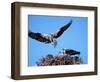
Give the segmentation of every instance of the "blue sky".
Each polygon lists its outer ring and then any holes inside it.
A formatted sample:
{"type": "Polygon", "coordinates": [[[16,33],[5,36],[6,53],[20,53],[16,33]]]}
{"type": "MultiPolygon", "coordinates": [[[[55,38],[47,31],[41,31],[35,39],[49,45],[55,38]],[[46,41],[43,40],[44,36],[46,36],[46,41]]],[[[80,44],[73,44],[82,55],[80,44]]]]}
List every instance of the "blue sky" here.
{"type": "Polygon", "coordinates": [[[81,52],[80,56],[83,60],[85,64],[87,64],[88,58],[88,48],[87,44],[88,40],[87,33],[88,35],[88,29],[87,31],[88,27],[87,28],[88,24],[88,18],[86,17],[77,17],[61,16],[41,16],[33,15],[29,15],[28,18],[28,28],[30,31],[42,33],[47,34],[45,33],[49,34],[52,33],[56,31],[62,26],[66,24],[71,20],[73,21],[70,27],[70,28],[63,33],[57,40],[58,44],[55,49],[53,46],[54,45],[49,44],[45,44],[30,38],[29,36],[28,41],[28,66],[36,66],[36,62],[43,56],[47,55],[48,54],[52,54],[56,55],[59,51],[61,51],[62,48],[73,49],[81,52]]]}

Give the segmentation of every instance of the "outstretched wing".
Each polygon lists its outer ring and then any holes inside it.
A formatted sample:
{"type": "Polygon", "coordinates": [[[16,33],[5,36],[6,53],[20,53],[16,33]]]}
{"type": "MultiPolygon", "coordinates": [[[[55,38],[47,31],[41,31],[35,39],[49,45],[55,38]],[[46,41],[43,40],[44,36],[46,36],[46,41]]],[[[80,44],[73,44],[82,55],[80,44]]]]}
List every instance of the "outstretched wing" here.
{"type": "Polygon", "coordinates": [[[54,38],[56,38],[60,37],[63,33],[65,31],[69,28],[72,23],[72,19],[70,22],[62,27],[56,32],[53,34],[52,34],[54,38]]]}
{"type": "Polygon", "coordinates": [[[46,38],[46,36],[44,36],[40,33],[36,33],[29,31],[28,34],[29,38],[30,36],[31,38],[41,42],[50,43],[49,39],[46,38]]]}

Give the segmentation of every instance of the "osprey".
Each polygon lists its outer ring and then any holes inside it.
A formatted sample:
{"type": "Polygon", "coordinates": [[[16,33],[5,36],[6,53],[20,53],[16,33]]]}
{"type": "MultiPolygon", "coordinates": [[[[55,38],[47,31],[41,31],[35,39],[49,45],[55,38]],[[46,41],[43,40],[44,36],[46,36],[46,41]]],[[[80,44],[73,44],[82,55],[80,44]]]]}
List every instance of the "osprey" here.
{"type": "Polygon", "coordinates": [[[59,30],[53,33],[49,34],[45,34],[37,33],[30,31],[28,32],[28,36],[32,38],[33,39],[38,40],[36,41],[42,42],[46,44],[51,43],[53,43],[54,47],[56,47],[57,43],[56,39],[61,36],[64,32],[65,31],[69,28],[72,23],[72,19],[69,23],[61,27],[60,28],[59,30]]]}
{"type": "Polygon", "coordinates": [[[63,54],[72,55],[80,54],[80,52],[75,50],[69,49],[63,49],[63,54]]]}

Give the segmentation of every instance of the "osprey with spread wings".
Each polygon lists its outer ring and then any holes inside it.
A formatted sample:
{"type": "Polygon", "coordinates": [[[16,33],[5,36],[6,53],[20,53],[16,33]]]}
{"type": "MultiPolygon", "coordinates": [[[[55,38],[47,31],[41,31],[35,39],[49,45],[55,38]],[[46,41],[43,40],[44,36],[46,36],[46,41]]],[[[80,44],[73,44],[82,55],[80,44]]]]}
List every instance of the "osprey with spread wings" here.
{"type": "Polygon", "coordinates": [[[28,36],[32,38],[33,39],[38,40],[36,41],[42,42],[46,44],[51,43],[53,43],[54,47],[56,47],[57,43],[56,39],[61,36],[64,32],[65,31],[69,28],[72,23],[72,19],[69,23],[63,26],[56,32],[49,34],[45,34],[37,33],[29,31],[28,34],[28,36]]]}

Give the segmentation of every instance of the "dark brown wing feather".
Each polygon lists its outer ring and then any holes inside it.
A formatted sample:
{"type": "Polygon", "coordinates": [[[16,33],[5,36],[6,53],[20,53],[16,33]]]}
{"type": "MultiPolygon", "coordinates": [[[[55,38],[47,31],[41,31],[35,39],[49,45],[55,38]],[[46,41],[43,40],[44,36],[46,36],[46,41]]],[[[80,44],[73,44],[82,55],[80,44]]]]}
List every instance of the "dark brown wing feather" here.
{"type": "MultiPolygon", "coordinates": [[[[29,38],[30,36],[31,38],[41,42],[47,43],[51,43],[52,41],[51,42],[51,37],[45,36],[40,33],[36,33],[29,31],[28,34],[29,38]]],[[[58,31],[51,35],[53,35],[53,38],[57,38],[62,35],[64,31],[68,28],[70,28],[68,27],[72,24],[72,20],[66,25],[65,25],[58,30],[58,31]]]]}
{"type": "Polygon", "coordinates": [[[45,37],[40,33],[28,32],[28,36],[32,38],[33,39],[37,40],[41,42],[50,43],[50,40],[46,38],[46,35],[45,37]]]}
{"type": "Polygon", "coordinates": [[[71,49],[67,49],[65,50],[66,54],[72,55],[81,54],[79,53],[81,52],[77,51],[71,49]]]}
{"type": "Polygon", "coordinates": [[[72,19],[70,22],[62,27],[56,32],[53,34],[53,37],[56,38],[60,37],[63,33],[65,31],[69,28],[72,23],[72,19]]]}

